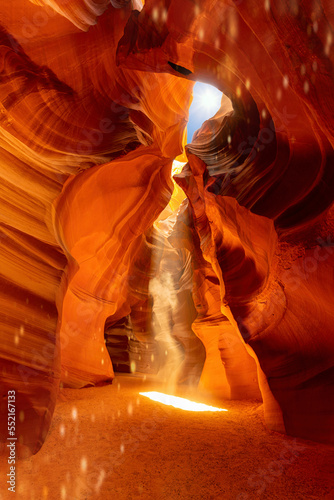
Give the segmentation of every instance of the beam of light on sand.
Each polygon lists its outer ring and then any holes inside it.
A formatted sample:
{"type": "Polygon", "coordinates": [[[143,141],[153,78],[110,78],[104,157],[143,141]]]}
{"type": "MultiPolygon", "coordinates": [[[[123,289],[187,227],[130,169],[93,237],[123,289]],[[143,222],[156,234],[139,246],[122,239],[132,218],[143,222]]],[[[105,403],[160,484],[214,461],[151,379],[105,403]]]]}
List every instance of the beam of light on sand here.
{"type": "Polygon", "coordinates": [[[139,394],[146,397],[147,397],[154,401],[177,408],[184,410],[191,411],[229,411],[225,409],[214,407],[204,404],[195,402],[182,398],[157,392],[144,392],[139,394]]]}

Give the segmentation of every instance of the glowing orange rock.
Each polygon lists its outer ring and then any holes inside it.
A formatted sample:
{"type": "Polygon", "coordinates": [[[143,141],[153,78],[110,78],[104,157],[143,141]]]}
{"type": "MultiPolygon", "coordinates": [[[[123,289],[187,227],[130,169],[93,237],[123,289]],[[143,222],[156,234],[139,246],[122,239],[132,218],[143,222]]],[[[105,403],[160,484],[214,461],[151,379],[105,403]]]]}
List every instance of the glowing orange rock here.
{"type": "MultiPolygon", "coordinates": [[[[133,227],[120,245],[127,245],[140,226],[144,232],[166,204],[172,188],[170,170],[174,157],[180,154],[192,84],[169,75],[149,75],[116,68],[115,58],[116,46],[131,10],[131,4],[125,9],[109,8],[99,23],[84,34],[60,14],[29,2],[18,0],[0,10],[1,37],[0,56],[3,77],[0,85],[1,107],[1,232],[1,314],[6,325],[1,341],[1,413],[5,413],[7,389],[15,389],[21,396],[17,403],[17,412],[23,418],[17,423],[18,453],[37,452],[44,440],[50,424],[61,375],[60,350],[64,351],[63,379],[68,383],[77,386],[110,379],[113,373],[109,358],[102,351],[104,322],[111,311],[121,310],[125,296],[121,293],[115,307],[101,306],[100,295],[80,301],[67,285],[78,268],[66,247],[61,248],[60,239],[66,232],[66,223],[56,231],[53,205],[69,175],[74,175],[96,165],[105,164],[143,144],[149,148],[146,157],[143,148],[132,158],[133,170],[126,173],[124,160],[117,175],[131,186],[140,206],[146,205],[140,198],[144,191],[151,196],[148,184],[156,186],[156,194],[146,206],[148,221],[138,212],[139,227],[133,219],[133,227]],[[82,341],[77,343],[79,358],[72,367],[68,338],[75,345],[76,326],[85,333],[89,317],[93,322],[88,328],[92,336],[86,336],[87,344],[93,343],[94,334],[102,336],[88,358],[82,341]],[[59,338],[58,312],[66,329],[65,335],[59,338]],[[163,170],[154,184],[151,175],[155,166],[163,170]],[[99,58],[102,63],[97,72],[95,61],[99,58]],[[165,88],[160,98],[157,90],[165,88]],[[67,256],[71,262],[67,269],[67,256]],[[96,312],[98,317],[89,316],[96,312]]],[[[93,270],[105,285],[112,276],[116,288],[122,278],[124,289],[131,262],[136,265],[135,252],[141,241],[140,230],[131,248],[133,252],[117,271],[109,269],[103,279],[102,268],[93,270]]],[[[69,238],[63,241],[70,249],[74,243],[89,255],[89,248],[75,240],[76,235],[86,237],[85,227],[68,229],[69,238]]],[[[77,2],[80,23],[89,18],[80,15],[83,8],[99,15],[104,1],[95,9],[94,2],[77,2]]],[[[86,287],[82,280],[84,269],[84,263],[73,284],[86,287]]],[[[111,229],[104,213],[93,213],[93,224],[99,217],[111,229]]],[[[6,439],[7,431],[2,417],[1,440],[6,439]]],[[[134,309],[140,299],[134,294],[130,302],[134,309]]],[[[57,2],[67,9],[73,9],[74,3],[57,2]]],[[[92,275],[86,275],[94,287],[92,275]]]]}
{"type": "Polygon", "coordinates": [[[178,1],[160,2],[158,16],[155,1],[147,1],[140,15],[133,12],[118,49],[119,62],[134,69],[167,71],[187,79],[210,81],[231,98],[234,111],[221,117],[221,127],[205,125],[188,147],[190,171],[185,189],[194,209],[194,222],[205,258],[209,260],[220,282],[223,311],[256,353],[260,368],[259,377],[265,404],[265,416],[270,427],[301,436],[325,441],[333,438],[330,428],[334,412],[333,401],[324,393],[333,389],[334,350],[332,343],[332,314],[328,308],[328,295],[320,294],[315,281],[321,278],[323,288],[327,290],[332,280],[328,271],[332,263],[333,219],[329,209],[333,201],[333,119],[329,110],[333,108],[332,39],[330,34],[332,15],[327,3],[295,5],[277,4],[259,9],[257,2],[237,3],[203,1],[194,6],[190,1],[180,14],[178,1]],[[152,50],[146,50],[146,31],[151,32],[152,50]],[[313,341],[317,356],[312,358],[310,351],[313,341]],[[310,329],[318,333],[315,341],[310,329]],[[194,155],[206,162],[202,165],[194,155]],[[293,277],[286,272],[293,268],[293,277]],[[247,224],[254,217],[254,225],[247,224]],[[301,308],[309,312],[303,316],[301,308]]]}
{"type": "MultiPolygon", "coordinates": [[[[266,2],[265,9],[254,0],[244,2],[182,1],[182,9],[178,0],[147,0],[143,9],[140,2],[93,0],[12,1],[0,8],[1,124],[0,128],[1,236],[1,413],[5,412],[7,390],[14,389],[19,395],[17,432],[20,451],[38,451],[49,428],[61,374],[63,382],[76,387],[110,380],[114,373],[102,341],[105,319],[118,320],[133,310],[137,334],[147,337],[144,326],[149,315],[148,287],[151,252],[151,226],[168,201],[173,187],[170,177],[172,162],[181,152],[193,80],[203,80],[215,85],[231,99],[233,111],[226,106],[211,123],[207,122],[187,149],[189,163],[177,178],[190,200],[187,237],[179,236],[179,246],[199,254],[194,274],[195,287],[194,300],[198,315],[193,328],[206,346],[208,355],[201,380],[209,387],[218,368],[223,381],[215,387],[227,395],[257,395],[258,382],[264,402],[266,420],[271,428],[307,438],[333,441],[333,373],[334,359],[332,298],[334,166],[332,8],[329,2],[266,2]],[[227,345],[228,337],[236,340],[235,351],[227,345]],[[219,350],[225,366],[219,365],[219,350]],[[259,381],[254,380],[256,363],[259,381]]],[[[1,418],[1,440],[6,438],[6,429],[1,418]]]]}
{"type": "Polygon", "coordinates": [[[69,285],[64,297],[61,328],[63,381],[74,388],[112,378],[113,374],[110,359],[104,346],[104,323],[109,316],[122,317],[129,313],[133,299],[129,295],[129,273],[145,232],[152,224],[168,201],[172,188],[170,175],[172,160],[161,157],[158,149],[140,148],[124,157],[111,163],[93,168],[83,175],[76,176],[66,185],[57,205],[57,225],[63,246],[74,260],[69,271],[69,285]]]}

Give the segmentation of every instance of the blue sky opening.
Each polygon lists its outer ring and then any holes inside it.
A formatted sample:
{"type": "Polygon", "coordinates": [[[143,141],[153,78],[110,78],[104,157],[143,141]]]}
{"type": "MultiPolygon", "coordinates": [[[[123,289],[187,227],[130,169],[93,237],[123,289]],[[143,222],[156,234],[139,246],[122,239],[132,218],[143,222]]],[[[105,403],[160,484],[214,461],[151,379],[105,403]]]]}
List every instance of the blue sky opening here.
{"type": "Polygon", "coordinates": [[[214,116],[221,106],[222,92],[212,85],[200,82],[196,82],[193,89],[193,100],[189,110],[189,119],[187,127],[187,143],[191,143],[194,132],[199,129],[206,120],[214,116]]]}

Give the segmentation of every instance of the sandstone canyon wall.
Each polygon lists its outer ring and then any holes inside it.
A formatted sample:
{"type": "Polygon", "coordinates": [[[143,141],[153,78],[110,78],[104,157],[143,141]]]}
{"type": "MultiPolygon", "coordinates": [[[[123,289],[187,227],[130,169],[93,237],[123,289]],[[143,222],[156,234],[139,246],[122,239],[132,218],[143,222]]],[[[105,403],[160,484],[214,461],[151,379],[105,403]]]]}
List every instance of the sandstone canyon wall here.
{"type": "MultiPolygon", "coordinates": [[[[333,37],[334,11],[330,1],[250,1],[176,0],[119,1],[93,0],[15,0],[0,8],[1,107],[0,140],[1,210],[0,214],[1,414],[6,414],[8,389],[17,391],[19,453],[36,453],[46,439],[59,386],[80,387],[106,382],[113,379],[113,367],[104,342],[104,329],[130,315],[137,340],[154,342],[151,319],[150,283],[157,274],[156,258],[166,247],[174,249],[169,255],[191,255],[193,322],[183,342],[188,366],[203,366],[202,344],[207,352],[199,386],[226,398],[263,398],[266,423],[272,429],[310,439],[333,443],[334,400],[333,215],[334,172],[333,37]],[[221,110],[198,131],[184,153],[186,123],[195,80],[209,82],[224,92],[221,110]],[[173,178],[188,198],[180,205],[171,176],[173,160],[182,154],[186,165],[173,178]],[[164,224],[152,225],[162,212],[164,224]],[[178,203],[165,209],[171,198],[178,203]]],[[[5,419],[1,419],[1,441],[6,437],[5,419]]]]}

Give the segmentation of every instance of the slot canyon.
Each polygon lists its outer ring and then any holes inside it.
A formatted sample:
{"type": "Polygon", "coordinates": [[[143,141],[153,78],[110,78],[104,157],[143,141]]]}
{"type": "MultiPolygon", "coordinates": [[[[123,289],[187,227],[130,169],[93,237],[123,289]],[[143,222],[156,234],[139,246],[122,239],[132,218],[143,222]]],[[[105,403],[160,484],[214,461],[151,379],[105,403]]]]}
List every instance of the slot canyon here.
{"type": "Polygon", "coordinates": [[[334,2],[328,0],[6,0],[0,8],[0,500],[106,500],[209,500],[334,500],[334,2]]]}

